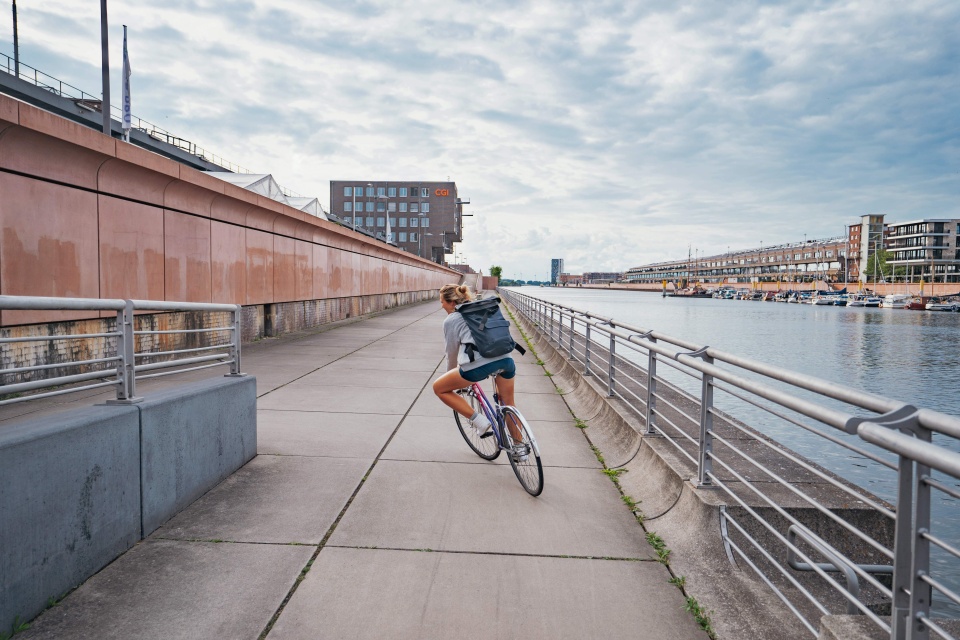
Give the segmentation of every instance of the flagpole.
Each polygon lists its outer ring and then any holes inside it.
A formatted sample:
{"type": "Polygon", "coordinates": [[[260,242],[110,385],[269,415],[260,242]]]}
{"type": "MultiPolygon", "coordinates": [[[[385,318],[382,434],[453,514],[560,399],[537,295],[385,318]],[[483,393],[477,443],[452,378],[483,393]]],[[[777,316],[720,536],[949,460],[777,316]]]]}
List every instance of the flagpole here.
{"type": "Polygon", "coordinates": [[[127,46],[127,26],[123,24],[123,57],[122,80],[122,119],[121,126],[123,133],[123,140],[129,143],[130,135],[130,130],[132,126],[131,102],[130,81],[131,70],[127,46]]]}
{"type": "Polygon", "coordinates": [[[13,28],[13,47],[14,55],[15,75],[18,79],[20,75],[19,68],[19,57],[18,34],[17,9],[16,0],[12,0],[13,28]]]}
{"type": "Polygon", "coordinates": [[[101,105],[102,117],[102,129],[104,134],[111,136],[110,95],[109,60],[108,37],[107,0],[100,0],[101,14],[101,39],[102,61],[102,101],[101,105]]]}

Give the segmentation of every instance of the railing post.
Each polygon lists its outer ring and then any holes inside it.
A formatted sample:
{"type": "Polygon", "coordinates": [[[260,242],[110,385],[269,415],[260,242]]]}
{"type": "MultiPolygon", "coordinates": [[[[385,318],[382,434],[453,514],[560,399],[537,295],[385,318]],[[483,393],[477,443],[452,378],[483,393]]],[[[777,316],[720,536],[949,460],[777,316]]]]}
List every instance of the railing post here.
{"type": "Polygon", "coordinates": [[[107,404],[119,403],[124,404],[139,402],[141,398],[136,397],[136,355],[134,329],[134,305],[132,300],[125,300],[125,305],[123,311],[118,313],[118,328],[122,334],[118,348],[121,353],[122,376],[123,380],[115,400],[108,400],[107,404]]]}
{"type": "MultiPolygon", "coordinates": [[[[712,433],[713,419],[712,412],[714,401],[713,376],[702,372],[700,423],[698,472],[698,488],[710,488],[714,486],[709,476],[712,471],[712,433]]],[[[713,364],[713,358],[706,354],[707,346],[685,355],[697,357],[707,364],[713,364]]]]}
{"type": "Polygon", "coordinates": [[[562,334],[563,324],[563,309],[559,307],[558,311],[557,330],[558,328],[557,337],[557,350],[560,351],[562,350],[562,344],[563,338],[562,334]]]}
{"type": "MultiPolygon", "coordinates": [[[[657,384],[656,379],[657,363],[656,354],[652,349],[648,349],[648,356],[647,379],[645,422],[646,427],[644,435],[650,436],[657,435],[656,426],[656,390],[657,384]]],[[[656,342],[656,337],[648,336],[649,342],[656,342]]]]}
{"type": "Polygon", "coordinates": [[[129,379],[127,375],[127,358],[125,322],[126,318],[126,310],[117,310],[116,317],[116,329],[120,334],[117,341],[117,350],[120,360],[117,365],[117,371],[118,385],[116,391],[116,401],[125,401],[132,395],[129,386],[129,379]]]}
{"type": "Polygon", "coordinates": [[[229,376],[239,376],[243,375],[241,372],[241,317],[242,305],[237,305],[232,313],[233,325],[232,333],[231,356],[232,361],[229,376]]]}
{"type": "MultiPolygon", "coordinates": [[[[930,636],[928,629],[921,619],[929,617],[932,594],[931,586],[921,579],[930,572],[930,543],[923,535],[930,533],[931,507],[931,489],[925,481],[931,477],[931,470],[929,466],[917,462],[914,468],[913,484],[915,499],[912,506],[912,556],[910,580],[910,597],[909,620],[910,626],[907,636],[908,640],[928,640],[930,636]]],[[[916,437],[926,443],[931,443],[931,431],[917,425],[913,430],[916,437]]],[[[911,463],[901,458],[901,465],[911,463]]],[[[897,513],[899,518],[900,510],[898,505],[897,513]]]]}
{"type": "Polygon", "coordinates": [[[591,338],[591,326],[589,320],[585,324],[585,353],[584,376],[591,376],[592,374],[590,370],[591,338]]]}
{"type": "Polygon", "coordinates": [[[549,341],[553,341],[554,316],[554,309],[551,305],[550,310],[550,314],[549,337],[549,341]]]}
{"type": "Polygon", "coordinates": [[[571,310],[570,319],[570,325],[569,340],[568,353],[571,359],[575,358],[574,357],[574,333],[575,335],[574,325],[575,313],[571,310]]]}
{"type": "MultiPolygon", "coordinates": [[[[608,397],[615,397],[615,351],[616,339],[611,330],[609,348],[609,357],[608,380],[608,397]]],[[[613,328],[611,323],[611,329],[613,328]]]]}

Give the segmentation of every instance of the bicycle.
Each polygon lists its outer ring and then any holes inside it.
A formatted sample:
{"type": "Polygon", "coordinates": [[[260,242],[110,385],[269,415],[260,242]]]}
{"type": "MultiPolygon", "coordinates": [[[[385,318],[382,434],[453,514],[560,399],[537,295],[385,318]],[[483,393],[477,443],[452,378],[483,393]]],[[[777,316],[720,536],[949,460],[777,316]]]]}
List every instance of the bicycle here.
{"type": "Polygon", "coordinates": [[[481,436],[473,429],[468,420],[454,410],[454,415],[459,431],[470,448],[479,456],[485,460],[491,461],[497,458],[502,450],[507,452],[511,467],[524,489],[533,496],[539,496],[543,489],[543,473],[539,449],[531,428],[522,415],[514,406],[500,405],[499,394],[494,391],[492,404],[483,391],[479,383],[474,383],[458,392],[465,397],[474,411],[482,410],[493,426],[490,430],[481,436]]]}

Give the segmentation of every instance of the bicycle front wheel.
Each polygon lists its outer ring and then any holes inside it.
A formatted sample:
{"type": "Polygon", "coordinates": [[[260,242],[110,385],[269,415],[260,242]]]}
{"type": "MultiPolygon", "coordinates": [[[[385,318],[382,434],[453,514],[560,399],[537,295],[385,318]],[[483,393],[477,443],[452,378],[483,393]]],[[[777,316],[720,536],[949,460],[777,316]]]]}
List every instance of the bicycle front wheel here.
{"type": "Polygon", "coordinates": [[[503,409],[504,424],[503,435],[511,466],[521,484],[528,493],[534,496],[540,495],[544,487],[543,471],[538,449],[531,430],[520,413],[512,407],[506,406],[503,409]]]}
{"type": "MultiPolygon", "coordinates": [[[[467,419],[454,410],[454,415],[459,431],[468,445],[477,455],[486,460],[494,460],[499,456],[500,450],[496,437],[492,434],[485,438],[480,438],[467,419]]],[[[482,412],[479,401],[471,389],[462,394],[475,412],[479,410],[482,412]]]]}

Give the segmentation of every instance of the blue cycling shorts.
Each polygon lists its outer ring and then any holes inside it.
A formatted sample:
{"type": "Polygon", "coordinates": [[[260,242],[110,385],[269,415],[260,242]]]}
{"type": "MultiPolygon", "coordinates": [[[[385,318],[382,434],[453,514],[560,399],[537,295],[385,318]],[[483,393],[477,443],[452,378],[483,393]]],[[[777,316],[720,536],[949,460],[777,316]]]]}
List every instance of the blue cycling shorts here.
{"type": "Polygon", "coordinates": [[[505,379],[512,379],[516,374],[516,369],[514,361],[511,357],[506,357],[488,363],[476,368],[465,371],[461,366],[459,369],[459,373],[462,378],[472,383],[479,382],[492,375],[496,374],[501,376],[505,379]]]}

